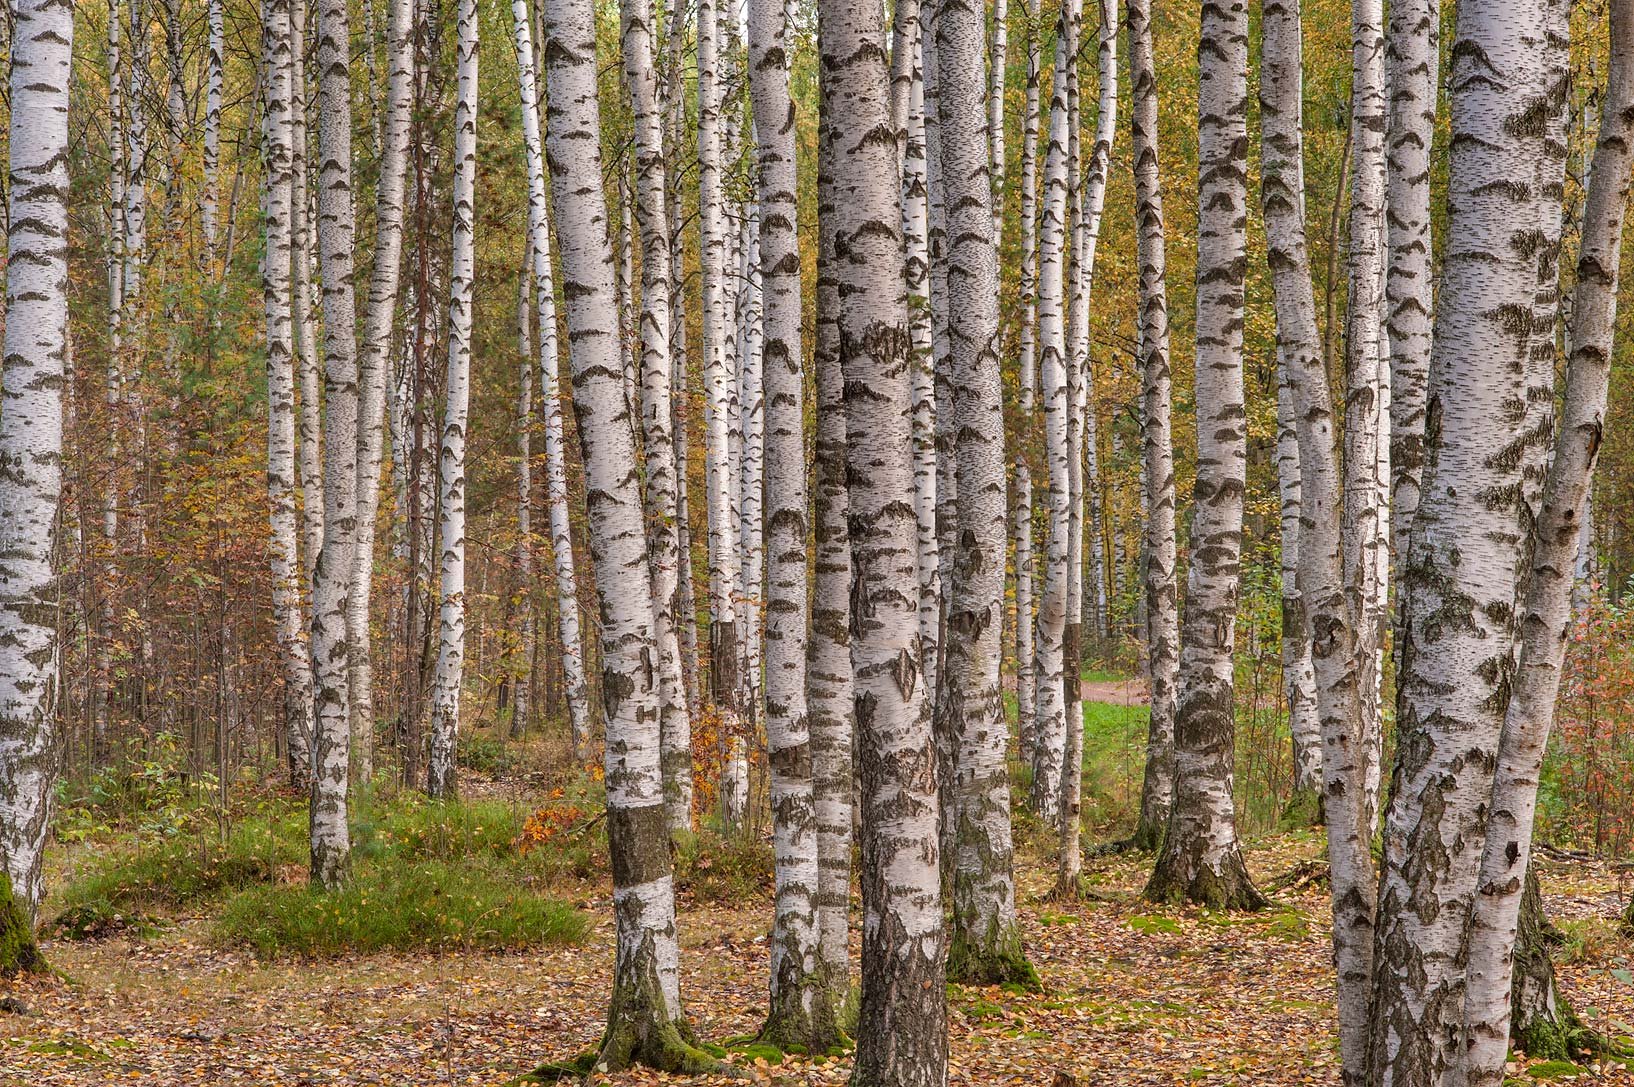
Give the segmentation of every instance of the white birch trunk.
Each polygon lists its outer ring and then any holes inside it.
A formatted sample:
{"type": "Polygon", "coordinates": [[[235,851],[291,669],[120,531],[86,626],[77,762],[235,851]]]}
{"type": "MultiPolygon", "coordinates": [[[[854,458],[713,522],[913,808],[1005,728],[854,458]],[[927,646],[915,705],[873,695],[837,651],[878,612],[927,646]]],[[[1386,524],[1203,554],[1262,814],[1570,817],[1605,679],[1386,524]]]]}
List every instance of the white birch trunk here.
{"type": "Polygon", "coordinates": [[[567,486],[565,424],[559,382],[559,336],[555,305],[555,289],[550,246],[551,229],[545,179],[546,164],[541,135],[529,0],[512,0],[513,40],[518,65],[523,139],[528,171],[531,263],[538,328],[539,397],[544,421],[545,484],[557,601],[557,620],[574,756],[583,759],[589,743],[589,692],[584,659],[567,486]]]}
{"type": "Polygon", "coordinates": [[[654,55],[652,6],[648,0],[622,0],[622,53],[636,137],[635,196],[641,241],[640,381],[646,474],[645,480],[653,578],[655,632],[658,640],[662,706],[662,737],[666,806],[671,829],[688,830],[692,827],[691,728],[677,627],[680,552],[676,446],[672,433],[672,278],[663,120],[654,55]]]}
{"type": "Polygon", "coordinates": [[[1242,338],[1246,241],[1247,10],[1209,5],[1203,9],[1199,55],[1198,246],[1196,276],[1196,344],[1197,461],[1187,589],[1182,620],[1180,687],[1175,726],[1176,790],[1168,831],[1145,895],[1157,901],[1191,901],[1217,908],[1259,908],[1265,900],[1251,884],[1236,835],[1233,790],[1235,613],[1239,594],[1246,449],[1242,338]]]}
{"type": "Polygon", "coordinates": [[[73,22],[72,5],[37,0],[18,0],[11,9],[8,223],[3,389],[6,408],[0,421],[0,547],[0,691],[0,874],[21,918],[21,943],[32,944],[31,929],[44,892],[41,861],[51,811],[59,653],[56,630],[59,590],[53,564],[62,480],[63,400],[68,358],[68,207],[70,139],[69,120],[73,22]]]}
{"type": "Polygon", "coordinates": [[[1634,4],[1621,0],[1610,5],[1610,54],[1608,83],[1586,202],[1568,342],[1571,347],[1560,425],[1543,492],[1520,631],[1521,649],[1501,734],[1470,936],[1463,1023],[1466,1082],[1472,1087],[1497,1087],[1503,1083],[1511,1033],[1511,978],[1535,818],[1539,775],[1558,696],[1568,635],[1573,623],[1573,568],[1603,430],[1613,346],[1622,243],[1634,149],[1634,4]]]}
{"type": "Polygon", "coordinates": [[[1006,470],[999,317],[999,276],[989,166],[986,88],[982,77],[985,14],[979,5],[941,0],[930,28],[936,47],[943,178],[947,179],[949,340],[953,363],[957,477],[957,552],[951,564],[944,661],[946,729],[955,745],[955,847],[949,975],[972,984],[1038,984],[1024,953],[1016,913],[1007,757],[1008,735],[1000,688],[1004,599],[1006,470]]]}
{"type": "Polygon", "coordinates": [[[317,323],[313,298],[314,215],[308,165],[309,153],[306,4],[290,2],[291,97],[290,132],[291,176],[290,217],[292,273],[291,298],[297,397],[297,460],[302,498],[301,519],[304,587],[309,594],[314,589],[316,564],[322,547],[324,529],[321,379],[317,323]]]}
{"type": "Polygon", "coordinates": [[[737,540],[742,638],[742,678],[746,723],[751,727],[762,719],[761,677],[763,593],[765,566],[762,524],[765,421],[762,386],[762,291],[757,256],[760,213],[758,203],[752,201],[745,209],[739,235],[736,311],[736,412],[738,440],[735,475],[737,540]]]}
{"type": "Polygon", "coordinates": [[[1036,307],[1038,175],[1037,154],[1040,113],[1039,71],[1042,60],[1037,26],[1038,0],[1026,0],[1028,13],[1026,49],[1027,73],[1020,168],[1021,269],[1019,274],[1020,322],[1018,354],[1019,412],[1022,429],[1016,436],[1013,453],[1015,482],[1014,540],[1018,730],[1020,758],[1032,765],[1037,755],[1036,671],[1033,556],[1033,492],[1030,463],[1032,438],[1036,433],[1036,360],[1037,314],[1036,307]]]}
{"type": "Polygon", "coordinates": [[[475,210],[479,32],[476,0],[459,0],[457,86],[454,120],[453,232],[450,264],[446,393],[439,458],[438,542],[440,615],[437,658],[432,683],[430,744],[427,792],[434,798],[451,798],[457,794],[457,742],[465,652],[466,434],[469,410],[475,263],[475,210]]]}
{"type": "Polygon", "coordinates": [[[311,813],[312,883],[321,888],[337,887],[349,877],[349,842],[347,811],[351,640],[347,631],[346,608],[357,533],[357,469],[358,375],[353,294],[355,233],[351,187],[352,136],[349,68],[350,52],[349,13],[345,0],[320,0],[317,56],[320,112],[319,134],[318,235],[323,280],[325,376],[324,457],[324,537],[314,576],[311,623],[315,683],[314,770],[311,813]]]}
{"type": "Polygon", "coordinates": [[[1179,637],[1176,526],[1176,493],[1171,422],[1172,381],[1166,283],[1166,254],[1160,171],[1157,86],[1149,0],[1127,0],[1132,97],[1131,132],[1135,174],[1138,245],[1143,462],[1147,496],[1144,538],[1144,595],[1147,617],[1147,662],[1151,710],[1139,823],[1132,844],[1141,849],[1156,849],[1166,831],[1174,793],[1174,724],[1178,681],[1179,637]]]}
{"type": "Polygon", "coordinates": [[[598,1063],[614,1072],[640,1060],[670,1071],[709,1072],[716,1063],[691,1045],[679,998],[679,951],[660,750],[661,689],[654,663],[657,652],[641,487],[631,468],[636,462],[635,420],[630,417],[624,389],[607,206],[603,193],[594,8],[587,0],[548,0],[545,21],[552,195],[558,220],[579,439],[585,464],[589,538],[599,579],[609,848],[613,861],[617,932],[613,993],[598,1063]]]}
{"type": "Polygon", "coordinates": [[[219,161],[225,39],[223,0],[207,0],[207,51],[205,85],[205,111],[203,141],[203,179],[200,195],[201,225],[206,253],[207,268],[211,276],[219,274],[216,267],[219,227],[219,161]]]}
{"type": "Polygon", "coordinates": [[[1463,989],[1462,948],[1477,880],[1484,821],[1501,726],[1500,691],[1507,686],[1515,593],[1522,549],[1517,503],[1500,497],[1521,493],[1520,458],[1512,451],[1519,432],[1538,278],[1536,253],[1514,243],[1518,223],[1531,231],[1538,224],[1541,195],[1528,183],[1543,152],[1542,127],[1535,119],[1546,83],[1543,12],[1536,0],[1460,4],[1453,56],[1448,242],[1440,283],[1430,382],[1426,470],[1403,577],[1406,646],[1397,717],[1398,758],[1385,825],[1374,970],[1370,1082],[1383,1086],[1431,1082],[1458,1064],[1463,989]]]}
{"type": "Polygon", "coordinates": [[[824,104],[833,147],[832,214],[820,229],[833,236],[840,305],[837,315],[847,423],[847,462],[855,611],[852,659],[863,810],[863,978],[860,1017],[870,1028],[860,1034],[853,1082],[860,1087],[941,1087],[946,1073],[945,937],[939,872],[938,809],[931,714],[917,663],[918,603],[899,589],[917,581],[910,457],[911,363],[901,245],[900,182],[891,132],[882,6],[822,0],[818,9],[824,104]]]}

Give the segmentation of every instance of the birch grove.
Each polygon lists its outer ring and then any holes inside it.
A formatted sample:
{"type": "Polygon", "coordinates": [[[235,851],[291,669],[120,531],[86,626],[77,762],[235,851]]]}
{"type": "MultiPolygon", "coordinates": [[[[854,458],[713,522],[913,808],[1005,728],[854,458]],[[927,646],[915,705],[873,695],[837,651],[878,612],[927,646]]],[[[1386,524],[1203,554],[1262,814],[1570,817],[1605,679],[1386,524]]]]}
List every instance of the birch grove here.
{"type": "Polygon", "coordinates": [[[406,1076],[434,1033],[447,1077],[535,1081],[760,1075],[907,1087],[1003,1081],[1024,1063],[1057,1085],[1180,1080],[1223,1068],[1255,1084],[1325,1077],[1351,1087],[1491,1087],[1570,1074],[1610,1083],[1634,1067],[1621,871],[1634,853],[1628,588],[1634,567],[1621,272],[1634,162],[1634,0],[1203,0],[899,0],[650,1],[341,0],[17,0],[9,10],[0,508],[0,1005],[24,1081],[70,1082],[110,1037],[155,1039],[128,1060],[261,1068],[268,1078],[406,1076]],[[1206,1007],[1210,1055],[1095,1027],[1175,1015],[1206,1007]],[[429,954],[461,997],[397,1006],[382,973],[429,954]],[[312,1004],[311,1045],[273,1045],[254,1014],[312,1004]],[[266,1001],[219,1000],[218,974],[264,959],[266,1001]],[[207,1034],[154,1025],[183,1000],[207,1034]],[[130,957],[165,960],[126,1000],[130,957]],[[347,1031],[322,981],[374,1027],[347,1031]]]}

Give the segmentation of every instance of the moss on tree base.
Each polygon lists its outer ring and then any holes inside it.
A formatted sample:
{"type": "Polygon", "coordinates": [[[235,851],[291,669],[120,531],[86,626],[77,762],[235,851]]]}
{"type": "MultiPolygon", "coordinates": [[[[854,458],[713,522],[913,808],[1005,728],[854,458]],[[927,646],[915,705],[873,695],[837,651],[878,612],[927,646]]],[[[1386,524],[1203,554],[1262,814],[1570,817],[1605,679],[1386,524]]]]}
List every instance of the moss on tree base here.
{"type": "Polygon", "coordinates": [[[1268,905],[1268,899],[1254,887],[1240,858],[1234,855],[1231,861],[1219,872],[1200,864],[1194,872],[1187,873],[1177,857],[1165,854],[1160,858],[1144,891],[1144,897],[1153,903],[1174,906],[1191,904],[1211,909],[1233,911],[1258,911],[1268,905]]]}
{"type": "Polygon", "coordinates": [[[754,1044],[774,1047],[781,1053],[825,1053],[843,1042],[844,1035],[840,1027],[836,1010],[830,1001],[826,987],[819,978],[809,978],[799,989],[773,1005],[763,1026],[753,1040],[754,1044]]]}
{"type": "Polygon", "coordinates": [[[35,941],[28,913],[13,895],[9,875],[0,868],[0,976],[10,977],[22,973],[44,973],[46,965],[35,941]]]}
{"type": "Polygon", "coordinates": [[[1008,937],[988,941],[986,947],[981,947],[956,932],[948,953],[946,974],[949,981],[970,985],[1014,985],[1033,992],[1043,991],[1041,979],[1022,949],[1018,930],[1012,929],[1008,937]]]}
{"type": "Polygon", "coordinates": [[[1293,792],[1279,817],[1279,826],[1285,830],[1294,830],[1324,825],[1325,815],[1321,792],[1315,789],[1301,789],[1293,792]]]}

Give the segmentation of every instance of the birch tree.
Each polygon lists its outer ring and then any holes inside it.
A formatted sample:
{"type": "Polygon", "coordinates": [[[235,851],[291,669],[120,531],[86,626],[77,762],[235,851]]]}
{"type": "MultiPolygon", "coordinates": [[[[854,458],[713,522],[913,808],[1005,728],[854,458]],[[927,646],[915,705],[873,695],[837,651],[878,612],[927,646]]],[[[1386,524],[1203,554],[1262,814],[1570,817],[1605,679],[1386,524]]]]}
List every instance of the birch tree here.
{"type": "Polygon", "coordinates": [[[821,89],[832,142],[832,215],[821,227],[834,238],[840,360],[845,378],[849,520],[854,575],[852,660],[863,813],[862,881],[864,926],[861,1021],[871,1026],[859,1038],[853,1083],[939,1087],[946,1075],[945,939],[939,873],[935,748],[928,705],[917,665],[917,608],[898,588],[916,582],[914,523],[909,459],[911,365],[901,264],[901,215],[894,141],[878,138],[890,124],[882,5],[823,0],[818,9],[821,89]]]}
{"type": "Polygon", "coordinates": [[[1144,593],[1147,617],[1147,671],[1150,687],[1150,718],[1139,822],[1131,844],[1139,849],[1156,850],[1167,830],[1175,783],[1174,726],[1179,655],[1179,626],[1176,563],[1176,495],[1171,422],[1172,386],[1166,282],[1166,253],[1159,158],[1158,103],[1149,0],[1127,0],[1132,97],[1131,130],[1136,192],[1140,365],[1142,377],[1142,442],[1147,501],[1143,546],[1145,557],[1144,593]]]}
{"type": "Polygon", "coordinates": [[[512,0],[513,42],[518,66],[523,140],[528,172],[530,259],[534,303],[537,309],[539,386],[544,428],[545,485],[557,602],[557,631],[565,680],[565,697],[575,758],[584,758],[589,741],[589,692],[583,652],[567,485],[565,424],[559,384],[559,338],[550,243],[551,229],[545,180],[546,163],[542,142],[529,0],[512,0]]]}
{"type": "Polygon", "coordinates": [[[603,193],[594,9],[588,0],[548,0],[545,19],[549,151],[554,209],[558,221],[578,432],[587,478],[588,527],[602,617],[601,648],[609,850],[613,859],[615,911],[618,919],[612,998],[597,1064],[613,1072],[638,1061],[666,1071],[700,1073],[716,1070],[718,1062],[695,1047],[680,1004],[674,890],[660,756],[660,682],[652,665],[657,651],[641,487],[630,467],[636,463],[635,425],[624,394],[608,213],[603,193]]]}
{"type": "Polygon", "coordinates": [[[832,149],[826,103],[821,103],[818,140],[818,255],[813,355],[815,411],[813,482],[814,539],[812,609],[806,676],[818,858],[819,951],[830,1002],[838,1009],[849,996],[849,926],[854,782],[850,608],[851,568],[846,481],[847,430],[839,338],[839,275],[832,231],[826,227],[833,221],[832,149]]]}
{"type": "Polygon", "coordinates": [[[782,1045],[797,1043],[812,1052],[824,1051],[839,1037],[832,1004],[823,981],[818,913],[818,847],[806,689],[806,493],[801,318],[801,283],[797,225],[795,114],[789,88],[788,27],[783,0],[750,0],[748,7],[749,78],[755,119],[760,223],[758,257],[763,303],[763,381],[766,433],[767,552],[770,557],[766,620],[766,729],[776,861],[776,903],[771,945],[770,1008],[761,1036],[782,1045]]]}
{"type": "Polygon", "coordinates": [[[403,206],[412,105],[412,0],[388,0],[387,79],[384,115],[381,119],[379,172],[376,183],[375,246],[359,362],[357,497],[357,541],[347,602],[347,624],[354,651],[350,669],[352,762],[364,782],[371,776],[374,733],[372,648],[370,636],[375,534],[380,492],[387,376],[399,286],[403,230],[403,206]]]}
{"type": "Polygon", "coordinates": [[[658,641],[662,699],[662,740],[667,812],[671,829],[688,830],[692,827],[691,731],[677,627],[677,595],[681,557],[678,533],[677,472],[673,426],[670,240],[663,121],[654,56],[653,19],[650,0],[622,0],[622,53],[636,136],[635,201],[641,239],[640,371],[646,495],[654,586],[654,619],[658,641]]]}
{"type": "Polygon", "coordinates": [[[31,933],[43,895],[42,854],[51,813],[59,653],[54,616],[59,596],[53,557],[62,485],[63,398],[68,356],[68,277],[69,113],[73,26],[73,6],[48,0],[18,0],[11,8],[6,306],[0,427],[0,607],[0,797],[0,930],[5,936],[0,972],[42,968],[31,933]]]}
{"type": "Polygon", "coordinates": [[[1459,5],[1453,58],[1448,240],[1439,289],[1428,398],[1440,424],[1427,432],[1424,480],[1402,579],[1406,639],[1397,715],[1398,757],[1386,819],[1374,971],[1370,1081],[1377,1083],[1428,1082],[1458,1062],[1463,978],[1462,950],[1485,837],[1482,824],[1501,727],[1499,688],[1509,674],[1510,631],[1521,552],[1516,506],[1495,496],[1520,493],[1520,462],[1508,449],[1519,426],[1537,283],[1536,253],[1516,241],[1516,231],[1537,229],[1540,196],[1529,180],[1542,153],[1542,126],[1533,122],[1546,82],[1543,15],[1538,4],[1474,3],[1459,5]]]}
{"type": "Polygon", "coordinates": [[[465,651],[466,435],[469,405],[475,263],[475,202],[479,32],[476,0],[462,0],[459,5],[457,87],[454,121],[453,229],[449,292],[446,400],[439,457],[439,513],[438,536],[440,603],[438,651],[433,680],[430,753],[428,763],[428,792],[434,799],[456,795],[457,743],[465,651]]]}
{"type": "Polygon", "coordinates": [[[1300,5],[1294,0],[1263,0],[1260,86],[1262,197],[1276,314],[1279,375],[1279,410],[1294,418],[1298,470],[1299,520],[1296,543],[1298,604],[1308,609],[1310,629],[1324,632],[1310,643],[1321,746],[1317,756],[1328,837],[1341,1057],[1346,1084],[1358,1084],[1364,1071],[1376,882],[1370,851],[1373,823],[1367,804],[1365,748],[1353,740],[1362,715],[1356,654],[1358,643],[1341,553],[1342,482],[1333,403],[1317,321],[1306,234],[1301,106],[1303,85],[1300,5]]]}
{"type": "Polygon", "coordinates": [[[1020,222],[1021,266],[1019,275],[1020,321],[1018,356],[1020,433],[1016,434],[1014,464],[1015,486],[1014,541],[1018,726],[1020,755],[1031,764],[1037,754],[1037,668],[1035,646],[1033,547],[1033,496],[1029,445],[1036,428],[1036,368],[1037,312],[1036,306],[1038,169],[1037,152],[1040,111],[1039,70],[1042,56],[1037,28],[1038,0],[1026,0],[1027,20],[1026,60],[1027,68],[1020,168],[1020,222]]]}
{"type": "Polygon", "coordinates": [[[949,343],[953,361],[957,472],[958,553],[950,566],[954,577],[948,590],[942,715],[955,746],[955,848],[952,921],[948,966],[949,976],[975,984],[1014,982],[1036,987],[1038,977],[1024,955],[1016,912],[1007,759],[1008,731],[1000,690],[1004,596],[1006,472],[999,348],[999,279],[989,176],[986,86],[981,78],[985,39],[983,7],[960,0],[939,0],[930,31],[936,42],[943,179],[947,186],[949,343]]]}
{"type": "Polygon", "coordinates": [[[1167,832],[1146,895],[1155,901],[1191,901],[1217,908],[1259,908],[1265,901],[1250,881],[1237,838],[1233,794],[1235,612],[1239,593],[1246,450],[1242,342],[1244,264],[1246,257],[1246,123],[1248,15],[1245,6],[1203,8],[1199,54],[1198,236],[1196,282],[1196,332],[1197,474],[1193,492],[1191,556],[1182,624],[1179,694],[1175,728],[1176,789],[1167,832]]]}
{"type": "Polygon", "coordinates": [[[1388,99],[1386,142],[1387,250],[1385,292],[1390,361],[1391,538],[1399,555],[1408,552],[1408,534],[1417,508],[1423,467],[1426,391],[1431,350],[1434,297],[1431,221],[1431,156],[1438,108],[1439,78],[1440,0],[1395,0],[1390,4],[1385,46],[1388,99]]]}
{"type": "Polygon", "coordinates": [[[1542,762],[1555,711],[1572,617],[1573,564],[1605,420],[1624,228],[1634,153],[1634,2],[1619,0],[1610,5],[1610,52],[1608,81],[1584,214],[1568,341],[1571,346],[1559,427],[1543,491],[1520,630],[1521,642],[1512,695],[1505,709],[1470,930],[1462,1044],[1467,1082],[1474,1087],[1498,1087],[1503,1084],[1511,1034],[1510,998],[1542,762]]]}
{"type": "Polygon", "coordinates": [[[1048,465],[1049,513],[1043,591],[1037,615],[1036,676],[1036,734],[1030,802],[1033,809],[1058,827],[1067,734],[1064,676],[1064,645],[1067,600],[1069,511],[1068,469],[1070,400],[1067,370],[1065,312],[1068,118],[1066,71],[1076,52],[1070,8],[1074,0],[1064,0],[1058,22],[1044,186],[1045,190],[1040,230],[1037,314],[1040,367],[1040,392],[1044,400],[1046,461],[1048,465]]]}
{"type": "Polygon", "coordinates": [[[348,878],[350,846],[347,813],[351,641],[345,615],[357,533],[358,374],[353,293],[355,226],[351,187],[352,137],[349,12],[345,0],[320,0],[317,57],[320,113],[319,134],[318,234],[323,281],[325,375],[324,406],[324,538],[315,571],[311,621],[311,639],[315,684],[314,766],[311,812],[311,877],[315,887],[336,888],[348,878]]]}
{"type": "Polygon", "coordinates": [[[263,25],[263,52],[266,59],[265,126],[267,153],[265,189],[266,253],[262,268],[268,392],[267,482],[270,524],[269,551],[273,589],[272,607],[283,677],[284,730],[292,779],[304,785],[309,781],[313,724],[312,670],[302,610],[302,573],[297,544],[296,483],[296,409],[291,265],[293,196],[292,149],[293,76],[295,69],[289,0],[269,5],[263,25]]]}

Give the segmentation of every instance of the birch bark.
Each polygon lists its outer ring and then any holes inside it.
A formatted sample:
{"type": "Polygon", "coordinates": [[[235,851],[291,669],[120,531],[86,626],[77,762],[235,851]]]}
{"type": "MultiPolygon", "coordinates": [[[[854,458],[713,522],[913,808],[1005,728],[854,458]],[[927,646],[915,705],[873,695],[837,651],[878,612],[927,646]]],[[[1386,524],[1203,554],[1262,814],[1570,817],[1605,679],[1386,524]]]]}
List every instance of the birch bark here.
{"type": "Polygon", "coordinates": [[[889,106],[882,6],[876,0],[822,0],[818,9],[822,91],[833,144],[833,213],[822,229],[833,234],[839,307],[837,315],[847,423],[847,469],[853,570],[852,664],[863,803],[863,972],[861,1020],[871,1027],[860,1034],[853,1082],[859,1086],[940,1087],[946,1076],[945,940],[939,873],[935,747],[928,704],[917,664],[917,607],[898,587],[916,582],[915,535],[909,458],[911,358],[901,260],[900,186],[889,106]]]}
{"type": "Polygon", "coordinates": [[[1037,149],[1040,118],[1039,71],[1042,57],[1037,26],[1038,0],[1026,0],[1026,60],[1027,68],[1020,168],[1020,323],[1018,350],[1020,428],[1014,443],[1015,506],[1014,533],[1018,734],[1020,757],[1031,766],[1037,754],[1036,672],[1033,552],[1033,490],[1030,465],[1031,447],[1036,431],[1036,340],[1037,208],[1038,186],[1037,149]]]}
{"type": "Polygon", "coordinates": [[[1191,901],[1215,907],[1257,909],[1266,902],[1249,880],[1236,833],[1233,795],[1235,614],[1239,591],[1246,450],[1242,342],[1246,245],[1246,123],[1248,14],[1245,5],[1208,5],[1203,8],[1199,52],[1198,236],[1196,341],[1197,463],[1188,586],[1182,619],[1180,687],[1175,726],[1176,792],[1163,847],[1145,894],[1154,901],[1191,901]]]}
{"type": "Polygon", "coordinates": [[[469,410],[475,263],[475,206],[479,33],[476,0],[459,0],[457,86],[454,120],[453,231],[449,286],[446,398],[439,458],[439,514],[438,537],[440,600],[438,651],[433,681],[427,791],[432,798],[451,798],[457,794],[457,744],[465,652],[466,434],[469,410]]]}

